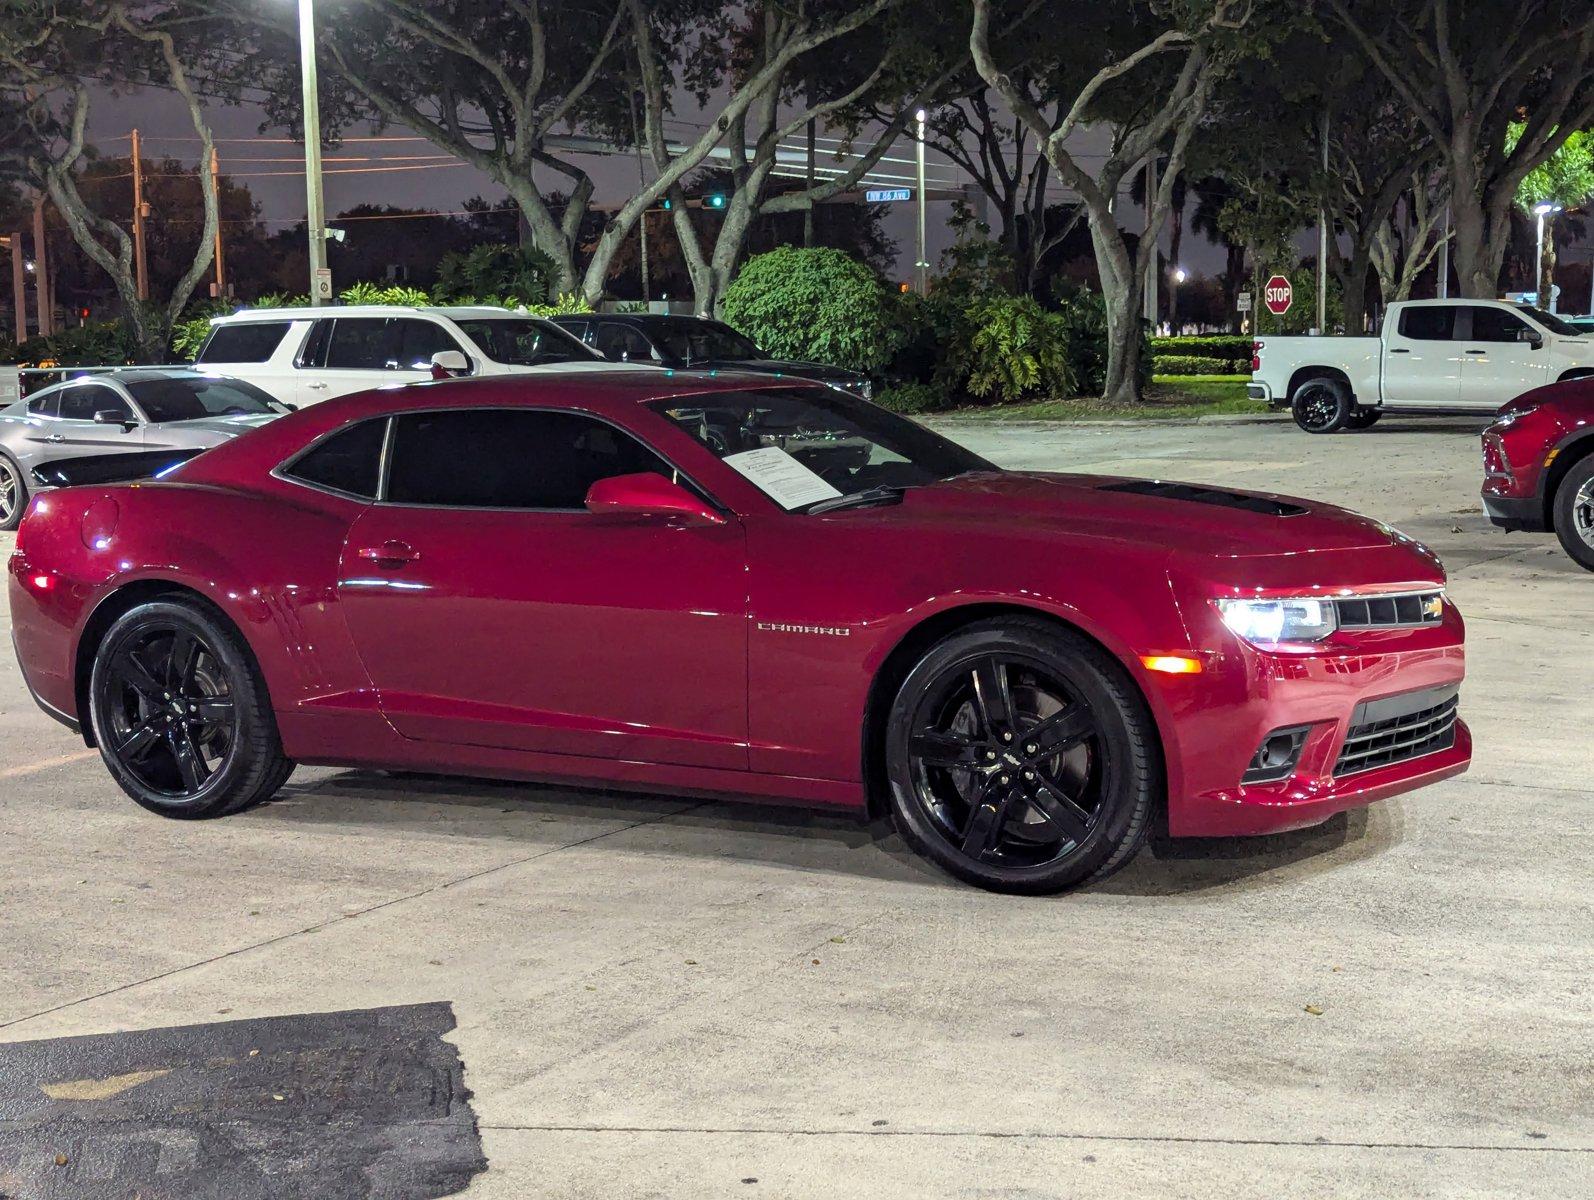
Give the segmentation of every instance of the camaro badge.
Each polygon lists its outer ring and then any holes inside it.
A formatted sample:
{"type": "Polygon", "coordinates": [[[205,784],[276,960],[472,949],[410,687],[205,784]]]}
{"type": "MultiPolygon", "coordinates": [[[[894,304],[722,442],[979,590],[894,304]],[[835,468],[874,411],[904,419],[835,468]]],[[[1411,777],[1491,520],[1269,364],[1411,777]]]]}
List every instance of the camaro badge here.
{"type": "Polygon", "coordinates": [[[758,621],[755,626],[760,631],[845,637],[850,636],[851,630],[847,627],[838,627],[758,621]]]}

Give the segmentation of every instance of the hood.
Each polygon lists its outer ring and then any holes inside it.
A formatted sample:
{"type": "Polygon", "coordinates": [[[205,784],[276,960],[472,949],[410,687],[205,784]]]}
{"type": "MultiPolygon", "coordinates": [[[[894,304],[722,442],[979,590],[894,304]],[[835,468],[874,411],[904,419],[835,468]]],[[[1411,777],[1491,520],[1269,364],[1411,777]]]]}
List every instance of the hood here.
{"type": "Polygon", "coordinates": [[[758,359],[716,359],[691,363],[692,369],[738,370],[769,375],[790,375],[798,378],[847,385],[856,385],[866,378],[861,373],[825,364],[795,360],[762,358],[758,359]]]}
{"type": "Polygon", "coordinates": [[[1208,486],[1106,476],[1008,472],[972,474],[931,487],[910,490],[895,510],[903,515],[1004,526],[1009,530],[1121,540],[1143,549],[1161,547],[1175,555],[1235,559],[1368,549],[1386,549],[1408,540],[1382,524],[1334,506],[1287,497],[1208,486]]]}

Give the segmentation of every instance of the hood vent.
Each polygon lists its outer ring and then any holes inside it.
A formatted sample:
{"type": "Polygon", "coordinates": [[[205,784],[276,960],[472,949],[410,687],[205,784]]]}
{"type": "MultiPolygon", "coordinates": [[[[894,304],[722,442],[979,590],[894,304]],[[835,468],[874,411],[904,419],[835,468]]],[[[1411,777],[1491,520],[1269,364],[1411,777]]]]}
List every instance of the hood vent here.
{"type": "Polygon", "coordinates": [[[1259,495],[1234,492],[1188,484],[1155,480],[1138,480],[1104,485],[1099,490],[1113,492],[1122,492],[1212,505],[1279,517],[1307,515],[1308,510],[1302,506],[1259,495]]]}

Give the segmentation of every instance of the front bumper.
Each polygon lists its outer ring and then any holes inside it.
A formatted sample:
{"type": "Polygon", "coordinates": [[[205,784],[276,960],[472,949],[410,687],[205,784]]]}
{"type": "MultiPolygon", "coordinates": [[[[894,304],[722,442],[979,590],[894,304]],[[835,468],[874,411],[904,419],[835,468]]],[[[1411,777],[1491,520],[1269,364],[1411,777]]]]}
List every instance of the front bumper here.
{"type": "MultiPolygon", "coordinates": [[[[1211,655],[1202,673],[1183,678],[1169,763],[1169,832],[1175,836],[1236,836],[1272,833],[1313,826],[1340,812],[1415,789],[1464,772],[1470,764],[1472,739],[1464,720],[1454,720],[1452,739],[1433,748],[1417,745],[1412,756],[1357,770],[1340,759],[1353,732],[1365,735],[1369,718],[1420,708],[1429,694],[1453,695],[1464,677],[1464,626],[1458,613],[1448,604],[1443,622],[1423,629],[1373,630],[1335,639],[1307,653],[1272,653],[1241,643],[1235,651],[1211,655]],[[1306,729],[1298,756],[1285,777],[1265,782],[1243,783],[1257,750],[1275,731],[1306,729]]],[[[1347,759],[1367,742],[1357,741],[1347,759]]]]}

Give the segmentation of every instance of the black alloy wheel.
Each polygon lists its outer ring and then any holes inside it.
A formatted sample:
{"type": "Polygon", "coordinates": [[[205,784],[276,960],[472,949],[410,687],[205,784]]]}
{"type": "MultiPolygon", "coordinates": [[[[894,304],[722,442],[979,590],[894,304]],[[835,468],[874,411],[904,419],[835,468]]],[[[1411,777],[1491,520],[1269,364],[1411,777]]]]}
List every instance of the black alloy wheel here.
{"type": "Polygon", "coordinates": [[[1057,891],[1111,871],[1132,857],[1147,829],[1154,792],[1154,742],[1143,702],[1119,665],[1087,639],[1045,622],[1020,618],[971,626],[931,650],[905,681],[893,708],[887,750],[893,814],[906,841],[962,879],[994,890],[1039,893],[1057,891]]]}
{"type": "Polygon", "coordinates": [[[1350,423],[1354,407],[1348,390],[1342,382],[1331,377],[1320,376],[1305,380],[1296,390],[1292,398],[1292,414],[1297,425],[1307,433],[1324,434],[1336,432],[1350,423]]]}
{"type": "Polygon", "coordinates": [[[277,791],[294,765],[283,755],[263,683],[239,635],[218,614],[195,602],[157,601],[134,608],[114,623],[97,650],[91,678],[91,721],[103,760],[120,786],[139,804],[165,816],[211,817],[238,810],[277,791]]]}
{"type": "Polygon", "coordinates": [[[21,470],[16,463],[4,454],[0,454],[0,532],[15,530],[20,523],[27,505],[28,492],[21,470]]]}

